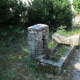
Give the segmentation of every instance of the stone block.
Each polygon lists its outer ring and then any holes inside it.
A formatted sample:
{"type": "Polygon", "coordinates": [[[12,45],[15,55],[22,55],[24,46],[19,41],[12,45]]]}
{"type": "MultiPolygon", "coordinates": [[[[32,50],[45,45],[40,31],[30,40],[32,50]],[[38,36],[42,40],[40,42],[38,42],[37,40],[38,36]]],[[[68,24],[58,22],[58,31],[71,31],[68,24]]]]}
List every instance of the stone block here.
{"type": "Polygon", "coordinates": [[[76,46],[80,44],[80,35],[77,35],[66,37],[58,33],[54,33],[52,36],[52,40],[58,43],[63,44],[68,44],[74,46],[76,46]]]}
{"type": "Polygon", "coordinates": [[[48,38],[49,30],[49,26],[45,24],[38,24],[28,27],[28,40],[29,52],[30,56],[34,58],[40,55],[46,50],[48,49],[48,38]]]}
{"type": "Polygon", "coordinates": [[[68,38],[64,39],[65,43],[68,43],[74,46],[75,45],[76,46],[80,44],[80,35],[73,35],[75,36],[66,37],[68,38]]]}

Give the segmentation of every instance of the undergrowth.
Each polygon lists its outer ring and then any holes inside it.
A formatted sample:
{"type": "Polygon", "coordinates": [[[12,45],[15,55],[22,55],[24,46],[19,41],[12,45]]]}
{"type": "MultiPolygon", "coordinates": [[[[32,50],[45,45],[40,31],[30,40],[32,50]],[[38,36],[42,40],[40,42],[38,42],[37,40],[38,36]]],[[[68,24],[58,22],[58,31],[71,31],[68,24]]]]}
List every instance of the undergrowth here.
{"type": "Polygon", "coordinates": [[[53,62],[58,62],[63,55],[65,54],[69,47],[70,46],[64,45],[59,45],[55,52],[53,53],[55,54],[50,56],[50,60],[55,61],[53,62]]]}
{"type": "Polygon", "coordinates": [[[74,24],[73,25],[72,29],[67,31],[66,29],[65,31],[66,26],[61,26],[57,29],[56,33],[57,32],[67,37],[69,36],[76,35],[80,34],[80,25],[74,24]]]}

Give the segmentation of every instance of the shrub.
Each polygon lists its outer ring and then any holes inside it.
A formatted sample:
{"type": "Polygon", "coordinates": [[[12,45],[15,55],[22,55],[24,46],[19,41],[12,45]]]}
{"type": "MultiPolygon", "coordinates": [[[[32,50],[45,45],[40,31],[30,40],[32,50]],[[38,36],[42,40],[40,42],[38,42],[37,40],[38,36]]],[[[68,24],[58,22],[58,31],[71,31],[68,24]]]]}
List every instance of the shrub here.
{"type": "Polygon", "coordinates": [[[70,5],[68,0],[32,0],[32,1],[27,8],[27,19],[28,21],[26,23],[27,26],[29,26],[40,23],[47,24],[50,26],[50,29],[55,31],[60,25],[67,26],[67,29],[71,28],[72,22],[72,14],[70,5]]]}
{"type": "Polygon", "coordinates": [[[9,7],[9,3],[5,0],[0,0],[0,23],[5,22],[10,18],[10,14],[9,7]]]}
{"type": "Polygon", "coordinates": [[[73,0],[73,4],[75,9],[78,13],[79,15],[80,13],[80,0],[73,0]]]}
{"type": "Polygon", "coordinates": [[[0,18],[0,24],[17,24],[21,23],[22,16],[26,10],[25,4],[24,6],[21,0],[0,0],[0,15],[1,13],[0,18]],[[21,15],[21,16],[20,17],[20,15],[21,15]]]}

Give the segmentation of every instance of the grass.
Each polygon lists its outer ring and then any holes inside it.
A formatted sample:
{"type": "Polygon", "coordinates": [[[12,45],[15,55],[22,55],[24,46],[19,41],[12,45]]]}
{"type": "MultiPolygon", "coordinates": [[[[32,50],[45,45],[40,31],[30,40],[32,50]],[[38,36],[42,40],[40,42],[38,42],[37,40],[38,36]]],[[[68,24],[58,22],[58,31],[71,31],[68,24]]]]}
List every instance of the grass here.
{"type": "MultiPolygon", "coordinates": [[[[15,26],[15,27],[10,25],[10,28],[8,29],[0,29],[0,80],[71,80],[72,76],[72,75],[71,73],[69,77],[67,74],[68,73],[70,73],[72,69],[72,66],[69,66],[69,65],[65,68],[63,68],[67,70],[67,73],[64,73],[64,69],[60,75],[55,75],[51,73],[48,73],[44,71],[40,71],[37,67],[37,65],[35,65],[35,61],[31,60],[28,53],[27,35],[27,31],[21,28],[16,28],[19,26],[15,26]]],[[[79,28],[77,31],[79,32],[79,28]]],[[[51,45],[53,44],[52,42],[51,45]]]]}
{"type": "Polygon", "coordinates": [[[54,47],[54,46],[58,44],[52,41],[50,43],[49,41],[48,48],[50,49],[54,47]]]}
{"type": "Polygon", "coordinates": [[[53,53],[55,54],[50,56],[50,60],[55,61],[53,62],[58,62],[60,60],[61,56],[65,54],[65,53],[68,49],[69,47],[66,45],[59,45],[55,52],[53,53]]]}
{"type": "Polygon", "coordinates": [[[69,37],[67,36],[76,35],[80,34],[80,24],[73,24],[72,30],[67,30],[69,31],[65,30],[64,31],[64,27],[61,29],[59,30],[58,28],[57,32],[63,35],[69,37]]]}

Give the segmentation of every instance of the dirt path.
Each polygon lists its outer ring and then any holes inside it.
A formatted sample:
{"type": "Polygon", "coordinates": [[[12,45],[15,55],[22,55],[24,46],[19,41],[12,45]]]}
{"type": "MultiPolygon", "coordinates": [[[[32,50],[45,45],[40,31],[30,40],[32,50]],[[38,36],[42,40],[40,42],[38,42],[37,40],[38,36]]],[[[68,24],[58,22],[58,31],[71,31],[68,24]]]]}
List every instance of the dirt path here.
{"type": "Polygon", "coordinates": [[[74,54],[75,56],[73,62],[71,63],[73,67],[73,71],[72,74],[73,72],[73,76],[72,80],[80,80],[80,49],[76,49],[75,53],[74,54]]]}
{"type": "Polygon", "coordinates": [[[80,24],[80,15],[77,15],[77,17],[76,15],[74,19],[73,17],[73,22],[79,24],[80,24]]]}
{"type": "MultiPolygon", "coordinates": [[[[80,49],[76,49],[76,52],[75,57],[72,63],[71,63],[73,67],[73,76],[72,80],[80,80],[80,49]]],[[[80,24],[80,16],[78,14],[74,19],[74,23],[79,24],[80,24]]],[[[79,45],[79,47],[80,47],[80,46],[79,45]]]]}

